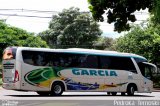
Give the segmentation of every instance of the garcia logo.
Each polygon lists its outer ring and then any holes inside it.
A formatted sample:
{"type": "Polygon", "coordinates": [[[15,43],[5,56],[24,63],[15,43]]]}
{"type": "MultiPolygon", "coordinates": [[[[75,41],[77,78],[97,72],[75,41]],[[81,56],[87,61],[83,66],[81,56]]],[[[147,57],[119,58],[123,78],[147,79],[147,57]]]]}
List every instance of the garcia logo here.
{"type": "Polygon", "coordinates": [[[90,69],[92,70],[82,69],[72,69],[72,73],[75,75],[84,75],[97,76],[117,76],[117,73],[115,71],[109,70],[98,70],[90,69]]]}

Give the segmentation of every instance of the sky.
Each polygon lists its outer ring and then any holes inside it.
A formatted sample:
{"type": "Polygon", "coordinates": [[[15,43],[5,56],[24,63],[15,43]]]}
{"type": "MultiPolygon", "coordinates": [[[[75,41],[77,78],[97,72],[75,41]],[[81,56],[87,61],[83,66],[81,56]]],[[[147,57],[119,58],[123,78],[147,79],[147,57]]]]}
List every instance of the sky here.
{"type": "MultiPolygon", "coordinates": [[[[89,11],[88,7],[89,5],[87,1],[88,0],[0,0],[0,5],[1,3],[0,10],[0,19],[6,19],[6,23],[12,26],[18,27],[28,31],[28,32],[32,32],[37,33],[41,32],[47,29],[50,21],[52,16],[53,14],[57,14],[57,12],[61,12],[63,9],[67,9],[71,7],[76,7],[80,8],[80,11],[89,11]],[[39,18],[35,17],[25,17],[9,16],[6,15],[12,15],[20,15],[35,16],[39,16],[39,18]],[[28,11],[29,10],[50,11],[54,11],[52,12],[46,12],[28,11]],[[11,10],[5,10],[7,9],[13,9],[11,10]]],[[[107,24],[106,22],[102,22],[98,24],[100,24],[100,28],[103,32],[103,35],[109,37],[116,38],[122,35],[115,32],[114,31],[114,25],[112,24],[107,24]]],[[[148,14],[140,14],[136,16],[136,17],[141,20],[145,20],[148,16],[148,14]]]]}

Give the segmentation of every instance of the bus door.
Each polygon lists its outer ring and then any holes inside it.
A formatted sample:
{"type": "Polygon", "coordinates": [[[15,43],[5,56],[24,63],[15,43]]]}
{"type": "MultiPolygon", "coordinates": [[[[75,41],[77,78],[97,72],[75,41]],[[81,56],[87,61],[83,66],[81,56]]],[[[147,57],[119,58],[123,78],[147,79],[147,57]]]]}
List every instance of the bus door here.
{"type": "Polygon", "coordinates": [[[145,62],[143,62],[139,64],[140,69],[143,76],[143,80],[144,92],[152,92],[153,85],[152,78],[153,80],[153,76],[152,76],[154,72],[158,71],[157,70],[157,67],[153,64],[145,62]]]}

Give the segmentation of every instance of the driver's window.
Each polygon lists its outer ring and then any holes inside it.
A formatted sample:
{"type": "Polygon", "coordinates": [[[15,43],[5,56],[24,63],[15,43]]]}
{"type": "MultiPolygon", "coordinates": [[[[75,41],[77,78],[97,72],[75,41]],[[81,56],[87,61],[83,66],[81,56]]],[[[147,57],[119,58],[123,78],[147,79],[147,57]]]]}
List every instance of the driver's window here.
{"type": "Polygon", "coordinates": [[[148,65],[144,64],[145,66],[144,73],[144,77],[149,78],[147,79],[151,79],[152,74],[151,71],[151,67],[148,65]]]}
{"type": "Polygon", "coordinates": [[[154,69],[154,67],[148,64],[143,63],[139,63],[138,65],[143,76],[148,79],[152,79],[152,72],[154,69]]]}

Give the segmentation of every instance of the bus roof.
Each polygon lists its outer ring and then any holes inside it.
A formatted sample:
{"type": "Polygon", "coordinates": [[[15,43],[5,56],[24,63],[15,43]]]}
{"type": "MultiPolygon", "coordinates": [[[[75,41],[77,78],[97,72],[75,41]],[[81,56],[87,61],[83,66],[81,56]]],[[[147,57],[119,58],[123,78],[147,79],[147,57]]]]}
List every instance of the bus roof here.
{"type": "Polygon", "coordinates": [[[85,54],[98,55],[111,56],[126,57],[132,57],[139,58],[147,60],[145,57],[138,55],[130,53],[125,53],[114,51],[97,50],[93,49],[88,49],[76,48],[62,49],[55,49],[43,48],[39,48],[25,47],[18,47],[18,49],[26,50],[41,51],[45,51],[54,52],[52,51],[57,52],[72,53],[78,54],[76,53],[81,54],[85,54]]]}
{"type": "Polygon", "coordinates": [[[69,52],[75,52],[82,53],[91,54],[104,55],[115,56],[128,57],[134,57],[141,58],[146,60],[147,59],[142,56],[130,53],[125,53],[114,51],[108,51],[102,50],[88,49],[74,48],[68,48],[70,49],[66,49],[64,50],[69,50],[69,52]]]}

